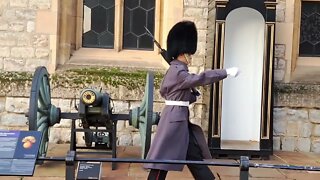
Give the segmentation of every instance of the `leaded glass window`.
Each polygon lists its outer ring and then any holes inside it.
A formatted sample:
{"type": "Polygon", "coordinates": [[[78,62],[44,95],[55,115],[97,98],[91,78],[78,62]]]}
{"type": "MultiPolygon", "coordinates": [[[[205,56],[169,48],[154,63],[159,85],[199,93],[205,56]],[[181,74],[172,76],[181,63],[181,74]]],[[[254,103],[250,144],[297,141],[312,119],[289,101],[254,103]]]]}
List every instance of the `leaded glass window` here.
{"type": "Polygon", "coordinates": [[[115,0],[84,0],[84,10],[83,33],[83,47],[87,47],[108,48],[114,48],[114,29],[115,7],[115,0]]]}
{"type": "Polygon", "coordinates": [[[118,50],[124,49],[141,50],[154,50],[153,38],[146,31],[145,26],[154,36],[155,26],[155,0],[125,0],[120,2],[120,0],[83,0],[83,27],[82,46],[84,47],[107,48],[112,49],[116,48],[118,50]],[[120,8],[114,5],[118,3],[120,4],[120,8]],[[114,15],[121,13],[120,17],[114,15]],[[117,31],[121,29],[124,31],[117,31]]]}
{"type": "Polygon", "coordinates": [[[320,3],[318,2],[306,1],[302,1],[301,16],[300,37],[300,42],[299,55],[302,56],[309,57],[320,56],[320,3]]]}
{"type": "Polygon", "coordinates": [[[123,49],[132,49],[149,50],[153,50],[154,45],[153,40],[147,33],[144,27],[147,27],[150,32],[154,35],[154,28],[155,24],[154,20],[155,16],[155,0],[124,0],[124,13],[123,36],[123,49]]]}

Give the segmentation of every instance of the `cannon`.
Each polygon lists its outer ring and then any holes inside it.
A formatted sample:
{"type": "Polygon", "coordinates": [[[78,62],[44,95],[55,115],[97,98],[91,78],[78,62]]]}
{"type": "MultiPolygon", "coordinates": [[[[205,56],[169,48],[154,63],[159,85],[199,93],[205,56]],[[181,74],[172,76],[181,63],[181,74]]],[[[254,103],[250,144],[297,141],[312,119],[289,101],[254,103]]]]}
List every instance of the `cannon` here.
{"type": "MultiPolygon", "coordinates": [[[[78,112],[73,113],[61,112],[61,109],[51,103],[51,97],[49,75],[46,68],[42,66],[36,68],[32,81],[29,105],[29,109],[26,115],[28,119],[29,130],[38,131],[42,131],[42,138],[38,155],[39,159],[46,157],[49,141],[49,137],[50,127],[59,123],[61,119],[72,119],[71,128],[70,151],[74,151],[78,154],[81,153],[80,149],[95,149],[103,150],[102,153],[111,153],[113,158],[117,158],[116,147],[116,126],[118,120],[128,120],[130,125],[140,130],[141,140],[142,158],[145,158],[150,147],[151,141],[151,133],[152,125],[157,124],[160,118],[159,113],[153,111],[153,94],[154,76],[152,72],[147,73],[145,90],[143,99],[140,106],[130,110],[129,114],[113,114],[111,103],[112,100],[107,92],[101,92],[91,88],[86,88],[81,91],[77,110],[78,112]],[[76,142],[76,132],[84,132],[85,146],[78,146],[76,142]],[[80,121],[78,129],[76,126],[76,120],[80,121]]],[[[115,169],[115,164],[112,162],[112,169],[115,169]]],[[[84,153],[95,153],[98,151],[86,152],[84,153]]]]}

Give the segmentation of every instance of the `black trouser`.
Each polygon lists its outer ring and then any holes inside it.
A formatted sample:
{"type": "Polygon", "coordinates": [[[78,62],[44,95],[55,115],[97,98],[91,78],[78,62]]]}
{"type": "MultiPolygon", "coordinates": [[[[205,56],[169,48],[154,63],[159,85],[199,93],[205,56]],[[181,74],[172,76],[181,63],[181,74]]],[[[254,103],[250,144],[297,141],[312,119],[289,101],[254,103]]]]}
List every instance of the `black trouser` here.
{"type": "Polygon", "coordinates": [[[167,172],[169,171],[155,169],[151,169],[151,171],[150,171],[148,176],[148,180],[165,180],[166,178],[167,172]]]}
{"type": "MultiPolygon", "coordinates": [[[[191,130],[189,128],[189,143],[186,160],[195,161],[202,161],[204,157],[202,156],[202,152],[191,130]]],[[[201,165],[189,164],[187,165],[191,173],[196,180],[211,180],[215,179],[215,178],[208,166],[204,165],[201,165]]]]}
{"type": "MultiPolygon", "coordinates": [[[[196,180],[211,180],[215,179],[214,175],[208,167],[209,166],[203,165],[193,165],[189,164],[191,165],[187,165],[191,173],[196,180]]],[[[187,153],[186,160],[201,161],[203,160],[203,158],[201,150],[197,143],[195,138],[190,129],[189,132],[189,143],[187,153]]],[[[165,180],[167,173],[167,171],[154,169],[151,169],[150,174],[149,172],[148,180],[165,180]]]]}

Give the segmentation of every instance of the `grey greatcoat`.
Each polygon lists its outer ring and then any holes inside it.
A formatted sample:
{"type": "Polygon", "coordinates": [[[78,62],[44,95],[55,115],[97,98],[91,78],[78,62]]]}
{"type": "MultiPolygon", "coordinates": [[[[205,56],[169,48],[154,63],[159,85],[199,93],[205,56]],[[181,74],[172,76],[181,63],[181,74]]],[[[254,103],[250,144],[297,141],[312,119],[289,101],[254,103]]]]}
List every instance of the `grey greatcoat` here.
{"type": "MultiPolygon", "coordinates": [[[[185,160],[189,142],[189,129],[191,129],[199,146],[201,148],[204,159],[210,159],[211,157],[202,129],[200,127],[189,122],[189,108],[185,106],[170,105],[166,105],[162,111],[160,120],[157,128],[157,132],[151,145],[147,158],[151,160],[185,160]]],[[[191,93],[191,88],[204,85],[210,84],[226,78],[227,76],[226,70],[222,69],[204,71],[198,75],[189,73],[187,65],[182,62],[177,60],[173,60],[162,82],[160,89],[161,96],[167,100],[180,101],[188,101],[192,103],[196,101],[196,96],[191,93]]],[[[153,164],[145,164],[144,167],[150,169],[159,169],[169,171],[182,171],[184,165],[162,164],[153,164]]]]}

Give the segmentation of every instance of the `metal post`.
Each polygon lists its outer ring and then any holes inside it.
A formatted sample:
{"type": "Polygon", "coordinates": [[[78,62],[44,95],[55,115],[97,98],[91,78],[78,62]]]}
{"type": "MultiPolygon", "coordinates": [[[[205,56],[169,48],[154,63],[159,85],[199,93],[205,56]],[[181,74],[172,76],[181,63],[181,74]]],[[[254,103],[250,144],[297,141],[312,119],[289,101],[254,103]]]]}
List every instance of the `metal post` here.
{"type": "MultiPolygon", "coordinates": [[[[116,140],[117,125],[117,121],[113,121],[112,136],[112,158],[116,158],[117,157],[117,153],[116,140]]],[[[112,170],[115,170],[117,165],[116,162],[112,162],[111,165],[112,163],[112,170]]]]}
{"type": "Polygon", "coordinates": [[[248,156],[241,156],[240,159],[240,180],[248,180],[249,178],[249,160],[248,156]]]}
{"type": "Polygon", "coordinates": [[[71,130],[71,134],[70,147],[70,151],[75,151],[76,149],[76,130],[75,119],[72,119],[71,130]]]}
{"type": "Polygon", "coordinates": [[[75,151],[68,151],[67,155],[65,159],[66,163],[66,172],[65,176],[66,180],[75,180],[75,161],[76,155],[75,151]]]}

